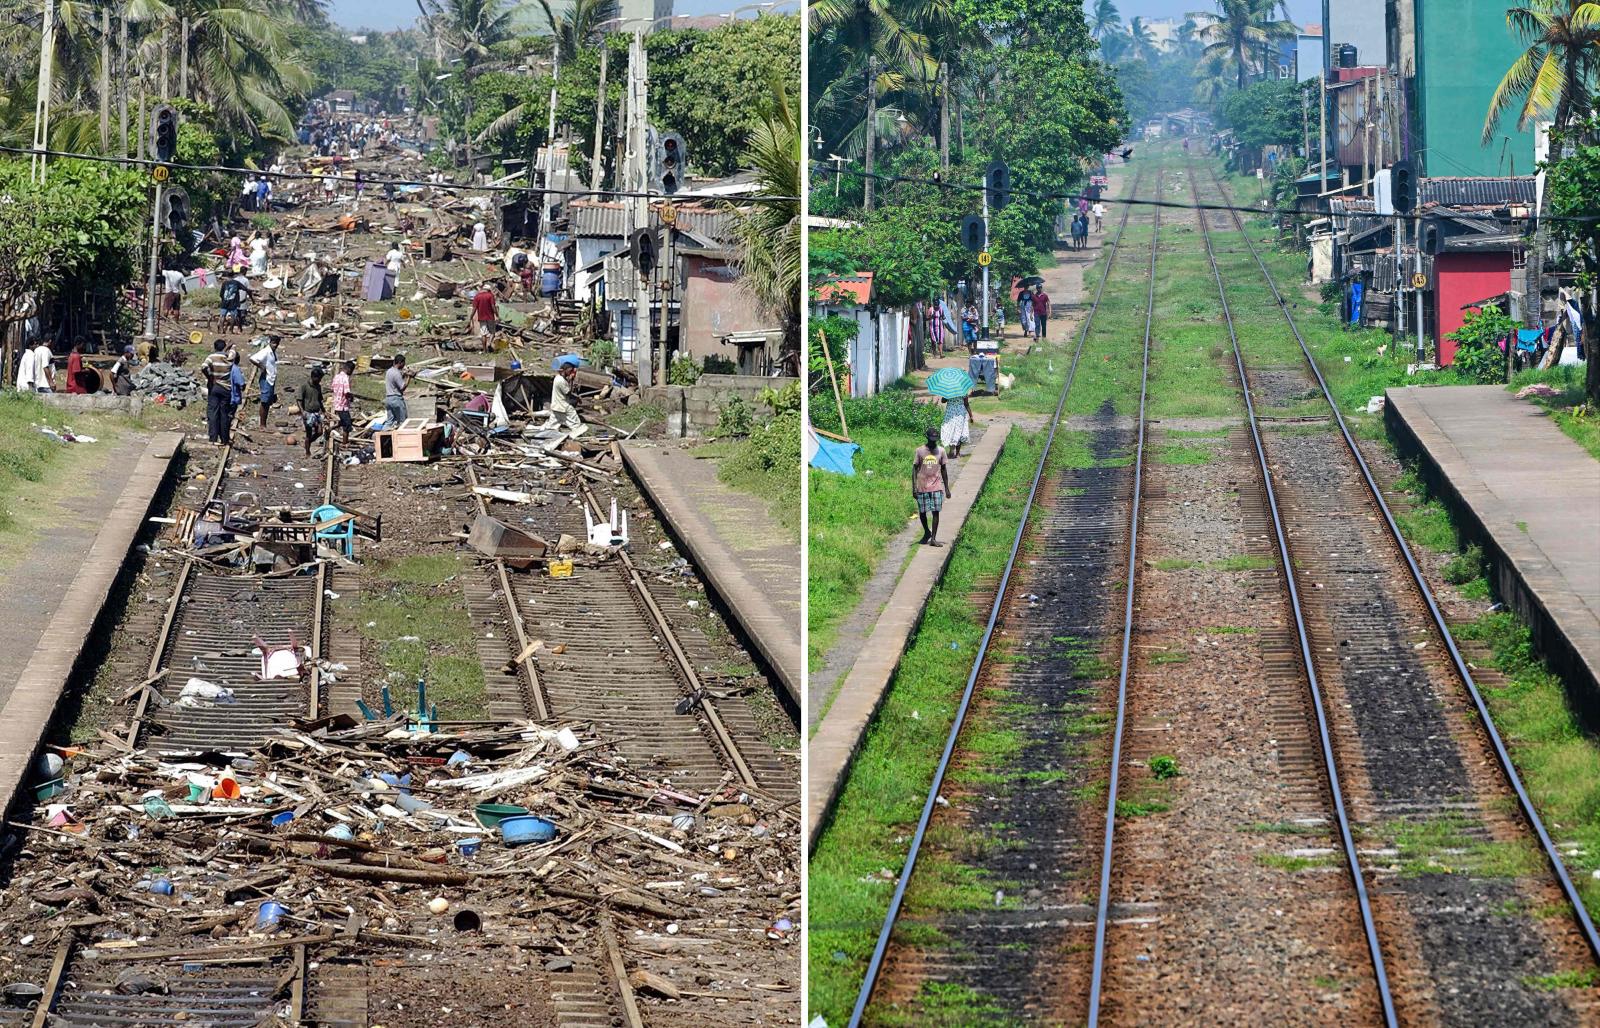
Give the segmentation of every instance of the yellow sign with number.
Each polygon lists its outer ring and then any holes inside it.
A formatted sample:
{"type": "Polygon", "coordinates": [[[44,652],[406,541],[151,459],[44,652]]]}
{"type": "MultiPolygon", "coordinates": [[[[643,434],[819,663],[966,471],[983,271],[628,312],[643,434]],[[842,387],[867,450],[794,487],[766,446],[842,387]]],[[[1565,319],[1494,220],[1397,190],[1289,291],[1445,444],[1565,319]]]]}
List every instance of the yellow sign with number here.
{"type": "Polygon", "coordinates": [[[990,252],[985,250],[979,253],[978,258],[978,264],[982,267],[987,267],[991,265],[992,261],[992,256],[990,252]]]}
{"type": "Polygon", "coordinates": [[[1425,274],[1421,272],[1415,272],[1411,279],[1411,284],[1414,289],[1422,289],[1426,287],[1427,283],[1427,278],[1425,274]]]}
{"type": "Polygon", "coordinates": [[[164,165],[155,165],[152,169],[151,174],[154,181],[158,183],[163,183],[169,180],[170,173],[169,168],[164,165]]]}

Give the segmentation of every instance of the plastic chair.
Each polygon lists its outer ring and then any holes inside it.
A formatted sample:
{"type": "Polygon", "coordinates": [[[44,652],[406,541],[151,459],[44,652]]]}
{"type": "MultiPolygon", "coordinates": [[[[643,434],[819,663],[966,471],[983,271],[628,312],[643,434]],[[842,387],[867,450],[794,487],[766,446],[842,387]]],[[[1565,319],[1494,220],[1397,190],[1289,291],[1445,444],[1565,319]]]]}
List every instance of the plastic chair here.
{"type": "MultiPolygon", "coordinates": [[[[316,531],[313,536],[317,540],[333,540],[341,544],[341,549],[346,557],[353,559],[354,553],[355,523],[353,519],[336,526],[316,531]]],[[[313,523],[318,523],[336,518],[346,513],[335,505],[323,505],[314,510],[312,516],[313,523]]]]}

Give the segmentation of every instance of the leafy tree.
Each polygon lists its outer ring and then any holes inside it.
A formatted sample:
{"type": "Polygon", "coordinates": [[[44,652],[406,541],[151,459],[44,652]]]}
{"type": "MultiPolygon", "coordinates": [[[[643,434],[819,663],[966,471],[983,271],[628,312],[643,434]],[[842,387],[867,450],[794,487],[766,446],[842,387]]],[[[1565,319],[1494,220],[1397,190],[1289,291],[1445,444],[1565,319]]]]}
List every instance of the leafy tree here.
{"type": "Polygon", "coordinates": [[[1485,146],[1492,142],[1499,121],[1519,96],[1522,100],[1516,125],[1522,130],[1542,114],[1552,114],[1555,127],[1565,129],[1571,117],[1584,115],[1592,108],[1595,74],[1600,68],[1600,4],[1587,0],[1532,0],[1531,5],[1511,7],[1506,13],[1507,27],[1531,43],[1504,75],[1490,102],[1482,133],[1485,146]]]}
{"type": "Polygon", "coordinates": [[[1292,146],[1303,141],[1301,86],[1294,82],[1273,79],[1259,82],[1229,94],[1222,103],[1219,113],[1222,123],[1234,129],[1239,142],[1252,147],[1262,147],[1270,145],[1292,146]]]}
{"type": "Polygon", "coordinates": [[[738,229],[743,280],[767,310],[779,318],[784,331],[783,353],[798,352],[801,304],[800,114],[797,97],[791,97],[782,78],[775,76],[771,86],[771,105],[762,127],[753,133],[743,162],[757,170],[760,196],[786,198],[758,201],[740,217],[738,229]]]}
{"type": "Polygon", "coordinates": [[[1199,37],[1208,44],[1203,51],[1204,55],[1226,59],[1236,68],[1237,88],[1244,89],[1248,78],[1255,72],[1261,49],[1295,36],[1296,28],[1287,18],[1287,0],[1216,0],[1217,12],[1196,12],[1189,14],[1189,18],[1215,17],[1214,21],[1201,30],[1199,37]],[[1281,21],[1272,16],[1281,9],[1286,16],[1281,21]]]}
{"type": "Polygon", "coordinates": [[[1116,32],[1121,26],[1120,14],[1114,0],[1096,0],[1090,22],[1092,35],[1097,40],[1103,39],[1106,35],[1116,32]]]}
{"type": "MultiPolygon", "coordinates": [[[[1547,167],[1545,202],[1549,232],[1565,245],[1564,264],[1577,273],[1588,355],[1584,390],[1590,404],[1600,409],[1600,361],[1595,352],[1594,338],[1600,333],[1600,323],[1593,299],[1595,289],[1600,287],[1600,146],[1590,141],[1569,145],[1556,132],[1552,132],[1552,144],[1565,154],[1547,167]]],[[[1588,141],[1600,136],[1600,118],[1592,117],[1577,129],[1588,141]]]]}
{"type": "Polygon", "coordinates": [[[127,282],[134,272],[139,225],[148,211],[148,194],[143,177],[138,173],[71,160],[53,162],[47,187],[30,183],[28,163],[14,159],[0,164],[0,336],[4,336],[8,321],[15,319],[22,298],[31,293],[41,302],[53,296],[84,296],[97,285],[127,282]]]}

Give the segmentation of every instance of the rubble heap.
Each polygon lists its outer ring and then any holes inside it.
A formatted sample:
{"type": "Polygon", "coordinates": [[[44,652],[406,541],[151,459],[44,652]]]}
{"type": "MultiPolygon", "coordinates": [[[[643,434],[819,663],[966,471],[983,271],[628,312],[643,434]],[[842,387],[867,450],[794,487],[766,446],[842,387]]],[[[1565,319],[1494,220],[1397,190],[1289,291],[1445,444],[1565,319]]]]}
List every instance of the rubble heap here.
{"type": "Polygon", "coordinates": [[[164,362],[152,362],[140,368],[131,378],[136,392],[156,396],[164,396],[168,402],[200,402],[204,400],[205,387],[193,372],[164,362]]]}

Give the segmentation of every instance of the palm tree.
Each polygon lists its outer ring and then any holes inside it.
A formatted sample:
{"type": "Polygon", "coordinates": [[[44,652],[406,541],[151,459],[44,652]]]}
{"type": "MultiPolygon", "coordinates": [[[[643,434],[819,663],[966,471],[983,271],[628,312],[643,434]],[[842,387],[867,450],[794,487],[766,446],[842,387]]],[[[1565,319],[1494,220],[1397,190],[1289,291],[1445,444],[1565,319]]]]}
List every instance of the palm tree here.
{"type": "Polygon", "coordinates": [[[1202,29],[1199,36],[1209,42],[1202,54],[1208,57],[1220,56],[1229,59],[1235,65],[1237,88],[1243,89],[1254,65],[1254,55],[1260,52],[1263,46],[1293,37],[1297,30],[1287,18],[1286,0],[1216,0],[1218,10],[1215,15],[1205,12],[1189,13],[1186,17],[1195,19],[1213,17],[1218,19],[1202,29]],[[1272,16],[1281,9],[1286,17],[1280,21],[1272,16]]]}
{"type": "Polygon", "coordinates": [[[1490,102],[1482,132],[1483,144],[1491,143],[1502,116],[1520,99],[1517,126],[1520,131],[1543,115],[1552,115],[1555,128],[1564,129],[1574,117],[1581,117],[1593,107],[1595,72],[1600,69],[1600,4],[1589,0],[1532,0],[1532,5],[1508,8],[1506,25],[1530,44],[1505,73],[1490,102]]]}
{"type": "Polygon", "coordinates": [[[810,0],[809,13],[811,40],[812,123],[820,128],[829,148],[844,154],[860,152],[865,144],[866,89],[875,89],[880,101],[905,100],[910,93],[927,93],[927,86],[937,80],[937,61],[923,27],[928,24],[940,25],[952,20],[950,0],[810,0]],[[871,83],[867,83],[869,58],[877,58],[878,75],[871,83]]]}
{"type": "Polygon", "coordinates": [[[580,48],[598,38],[601,33],[599,26],[616,19],[620,11],[620,0],[572,0],[571,6],[558,15],[549,0],[538,0],[555,43],[555,52],[561,64],[569,66],[575,61],[580,48]]]}
{"type": "Polygon", "coordinates": [[[1179,51],[1184,54],[1190,56],[1195,54],[1199,37],[1199,27],[1194,17],[1188,17],[1176,31],[1176,37],[1179,51]]]}
{"type": "Polygon", "coordinates": [[[1132,56],[1136,59],[1148,59],[1155,54],[1157,50],[1154,34],[1140,16],[1134,16],[1129,23],[1127,36],[1132,56]]]}
{"type": "Polygon", "coordinates": [[[775,75],[771,85],[772,101],[761,126],[754,130],[746,146],[745,162],[757,172],[758,196],[773,199],[761,199],[740,217],[737,229],[743,280],[766,309],[781,322],[784,331],[783,354],[798,353],[801,305],[801,151],[800,120],[797,99],[790,96],[782,81],[775,75]]]}
{"type": "Polygon", "coordinates": [[[1103,60],[1114,65],[1131,52],[1131,42],[1128,35],[1119,29],[1115,29],[1106,33],[1099,41],[1099,46],[1103,60]]]}
{"type": "Polygon", "coordinates": [[[416,0],[419,10],[434,32],[442,38],[444,45],[455,53],[467,70],[489,57],[491,46],[511,37],[511,20],[515,11],[502,0],[416,0]]]}
{"type": "Polygon", "coordinates": [[[1114,0],[1096,0],[1090,19],[1090,26],[1091,36],[1097,40],[1103,39],[1106,35],[1117,31],[1121,25],[1119,12],[1114,0]]]}

